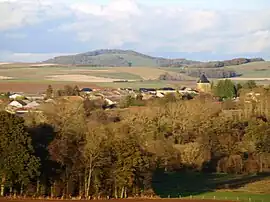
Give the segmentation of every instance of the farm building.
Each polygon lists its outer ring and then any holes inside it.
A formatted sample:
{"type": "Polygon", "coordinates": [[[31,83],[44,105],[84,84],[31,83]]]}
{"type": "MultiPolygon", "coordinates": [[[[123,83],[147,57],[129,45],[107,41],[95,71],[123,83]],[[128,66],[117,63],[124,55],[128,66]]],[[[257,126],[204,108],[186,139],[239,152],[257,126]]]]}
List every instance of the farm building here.
{"type": "Polygon", "coordinates": [[[210,82],[204,74],[202,74],[199,79],[197,83],[197,88],[199,91],[207,93],[211,91],[211,84],[210,82]]]}
{"type": "Polygon", "coordinates": [[[11,107],[21,108],[27,105],[28,104],[21,100],[15,100],[13,101],[7,105],[11,107]]]}

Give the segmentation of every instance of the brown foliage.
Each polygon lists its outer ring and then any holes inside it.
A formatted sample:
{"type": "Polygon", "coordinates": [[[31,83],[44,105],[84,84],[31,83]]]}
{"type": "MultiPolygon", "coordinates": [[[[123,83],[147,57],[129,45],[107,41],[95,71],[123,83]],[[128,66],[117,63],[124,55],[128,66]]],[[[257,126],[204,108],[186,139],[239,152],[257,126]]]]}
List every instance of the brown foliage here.
{"type": "MultiPolygon", "coordinates": [[[[97,103],[87,100],[56,99],[54,103],[44,104],[42,117],[31,114],[26,118],[28,128],[45,123],[49,125],[53,130],[52,138],[47,145],[39,140],[35,140],[36,148],[46,147],[48,154],[37,151],[36,153],[52,167],[53,173],[43,164],[43,178],[36,176],[37,183],[43,184],[45,194],[53,196],[57,195],[66,196],[74,194],[82,197],[99,196],[124,197],[142,194],[141,190],[152,190],[151,179],[155,170],[160,168],[164,171],[195,170],[201,172],[219,172],[240,174],[241,173],[265,172],[270,170],[269,150],[270,140],[269,109],[268,105],[269,99],[269,92],[265,90],[260,90],[261,94],[251,102],[247,102],[245,95],[241,95],[240,103],[228,102],[220,104],[210,95],[201,95],[191,100],[184,100],[169,95],[165,99],[148,101],[146,106],[123,109],[103,110],[102,103],[97,103]],[[241,112],[239,116],[229,115],[231,112],[241,112]]],[[[37,184],[37,193],[41,194],[40,189],[37,184]]]]}

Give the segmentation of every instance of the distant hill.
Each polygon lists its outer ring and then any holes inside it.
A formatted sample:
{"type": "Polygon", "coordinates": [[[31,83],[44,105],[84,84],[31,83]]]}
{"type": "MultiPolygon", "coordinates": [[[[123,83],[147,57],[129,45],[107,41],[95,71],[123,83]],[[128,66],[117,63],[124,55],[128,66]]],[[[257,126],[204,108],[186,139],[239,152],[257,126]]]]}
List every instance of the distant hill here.
{"type": "Polygon", "coordinates": [[[198,68],[215,68],[248,63],[258,61],[265,61],[261,58],[248,59],[246,58],[238,58],[230,60],[223,61],[203,62],[196,61],[184,59],[168,59],[160,57],[155,57],[147,55],[134,51],[130,50],[108,49],[103,49],[74,55],[64,56],[59,56],[43,62],[45,63],[49,63],[66,65],[85,66],[95,66],[100,67],[104,66],[119,67],[135,66],[142,67],[184,67],[186,66],[198,68]]]}
{"type": "Polygon", "coordinates": [[[101,66],[113,66],[122,67],[131,65],[134,66],[161,67],[166,66],[177,65],[179,66],[184,65],[199,64],[200,62],[190,60],[182,59],[175,59],[171,60],[164,58],[158,57],[154,57],[150,56],[130,50],[107,49],[103,49],[74,55],[56,57],[43,62],[48,63],[76,65],[78,66],[82,65],[101,66]]]}

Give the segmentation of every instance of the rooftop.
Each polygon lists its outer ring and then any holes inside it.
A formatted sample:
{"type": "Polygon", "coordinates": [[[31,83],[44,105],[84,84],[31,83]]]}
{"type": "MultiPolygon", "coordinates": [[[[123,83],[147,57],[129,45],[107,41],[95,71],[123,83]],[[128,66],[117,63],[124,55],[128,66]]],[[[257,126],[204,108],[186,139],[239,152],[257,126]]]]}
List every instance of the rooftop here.
{"type": "Polygon", "coordinates": [[[201,75],[197,83],[210,83],[210,82],[205,75],[206,74],[201,74],[201,75]]]}

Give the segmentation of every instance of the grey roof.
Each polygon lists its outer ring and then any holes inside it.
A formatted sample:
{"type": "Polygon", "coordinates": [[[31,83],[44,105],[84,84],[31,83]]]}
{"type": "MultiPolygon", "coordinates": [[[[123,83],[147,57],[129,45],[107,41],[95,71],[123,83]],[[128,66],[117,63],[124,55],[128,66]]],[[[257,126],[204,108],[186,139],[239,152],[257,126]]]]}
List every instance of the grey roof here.
{"type": "Polygon", "coordinates": [[[201,74],[200,78],[197,83],[210,83],[210,82],[204,74],[201,74]]]}
{"type": "Polygon", "coordinates": [[[24,106],[26,106],[28,104],[22,100],[16,100],[17,102],[24,106]]]}

